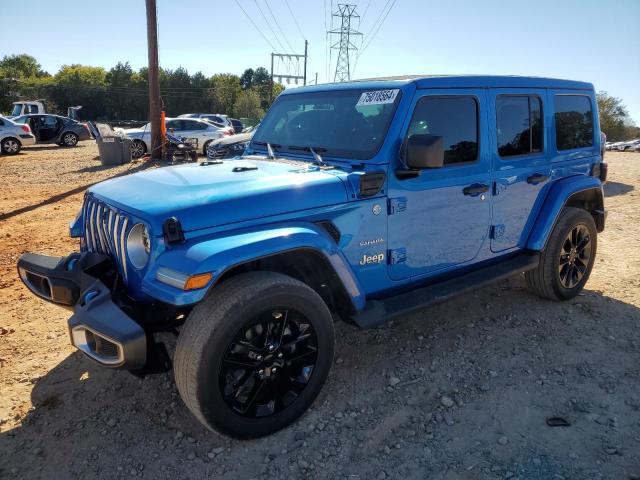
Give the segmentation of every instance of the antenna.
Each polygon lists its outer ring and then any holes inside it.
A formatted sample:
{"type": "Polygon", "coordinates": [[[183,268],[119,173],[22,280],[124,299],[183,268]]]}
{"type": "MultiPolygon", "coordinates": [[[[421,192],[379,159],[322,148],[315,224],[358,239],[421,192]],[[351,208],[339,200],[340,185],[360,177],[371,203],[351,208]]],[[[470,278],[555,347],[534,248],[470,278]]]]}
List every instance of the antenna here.
{"type": "Polygon", "coordinates": [[[355,51],[358,49],[351,40],[351,37],[363,35],[359,31],[352,29],[352,25],[361,18],[356,13],[356,5],[350,4],[337,4],[338,10],[332,13],[332,30],[326,32],[333,37],[338,34],[340,39],[331,45],[331,49],[338,49],[338,54],[334,78],[334,82],[345,82],[351,79],[351,74],[350,51],[355,51]],[[339,19],[340,27],[333,29],[333,19],[339,19]]]}

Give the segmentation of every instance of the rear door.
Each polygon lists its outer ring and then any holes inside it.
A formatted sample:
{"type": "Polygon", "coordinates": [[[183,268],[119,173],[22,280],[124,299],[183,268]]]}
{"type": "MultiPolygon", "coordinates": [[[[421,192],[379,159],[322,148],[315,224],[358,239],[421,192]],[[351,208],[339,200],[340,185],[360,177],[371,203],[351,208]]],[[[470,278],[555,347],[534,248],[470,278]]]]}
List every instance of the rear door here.
{"type": "Polygon", "coordinates": [[[551,170],[545,137],[545,126],[544,115],[546,107],[546,89],[491,89],[489,92],[492,109],[491,121],[494,125],[491,143],[493,189],[491,240],[491,251],[499,252],[523,245],[534,220],[542,198],[541,193],[549,182],[551,170]]]}
{"type": "Polygon", "coordinates": [[[186,120],[186,119],[182,121],[184,130],[181,135],[188,139],[189,142],[196,148],[200,148],[206,142],[208,137],[207,132],[207,127],[208,125],[204,122],[192,120],[186,120]]]}

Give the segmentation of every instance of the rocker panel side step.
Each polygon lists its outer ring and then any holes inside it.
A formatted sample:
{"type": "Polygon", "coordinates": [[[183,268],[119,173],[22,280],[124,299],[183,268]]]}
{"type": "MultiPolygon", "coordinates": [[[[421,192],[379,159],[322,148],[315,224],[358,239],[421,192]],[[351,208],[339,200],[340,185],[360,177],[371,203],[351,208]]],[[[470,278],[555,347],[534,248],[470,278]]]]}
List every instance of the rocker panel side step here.
{"type": "Polygon", "coordinates": [[[441,281],[384,299],[368,301],[364,309],[352,319],[362,328],[369,328],[379,326],[391,318],[408,313],[417,309],[443,302],[450,299],[522,272],[530,270],[538,266],[541,253],[532,251],[523,253],[503,261],[449,278],[441,281]]]}

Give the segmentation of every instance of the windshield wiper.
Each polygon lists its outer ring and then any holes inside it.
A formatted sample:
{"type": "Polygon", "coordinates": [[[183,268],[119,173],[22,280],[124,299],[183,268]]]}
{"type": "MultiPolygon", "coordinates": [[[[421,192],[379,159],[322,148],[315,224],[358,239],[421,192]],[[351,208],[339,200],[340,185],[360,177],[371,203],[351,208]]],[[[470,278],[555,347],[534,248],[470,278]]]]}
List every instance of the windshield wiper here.
{"type": "Polygon", "coordinates": [[[292,150],[306,151],[311,152],[315,163],[320,166],[325,166],[327,165],[323,160],[321,156],[318,152],[325,152],[328,150],[325,148],[317,148],[309,147],[293,146],[289,146],[289,149],[292,150]]]}
{"type": "Polygon", "coordinates": [[[267,157],[274,160],[276,159],[275,153],[274,153],[276,148],[277,149],[281,148],[281,145],[277,144],[273,144],[269,142],[265,142],[256,141],[252,142],[256,145],[262,146],[266,146],[267,148],[267,153],[268,153],[267,157]]]}

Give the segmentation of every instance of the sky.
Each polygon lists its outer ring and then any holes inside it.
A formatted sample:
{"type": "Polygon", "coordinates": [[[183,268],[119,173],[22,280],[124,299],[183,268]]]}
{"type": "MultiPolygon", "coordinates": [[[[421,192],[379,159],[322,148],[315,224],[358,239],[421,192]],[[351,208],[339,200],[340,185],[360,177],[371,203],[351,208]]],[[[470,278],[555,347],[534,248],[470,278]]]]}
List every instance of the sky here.
{"type": "MultiPolygon", "coordinates": [[[[587,81],[594,86],[622,99],[635,123],[640,124],[640,0],[535,0],[447,0],[435,2],[424,0],[353,0],[360,18],[353,20],[353,28],[363,33],[352,40],[361,52],[351,52],[352,78],[415,74],[493,74],[545,76],[587,81]]],[[[325,31],[332,28],[330,12],[337,9],[337,0],[158,0],[158,10],[160,66],[171,70],[181,66],[191,72],[241,74],[245,68],[270,67],[271,53],[304,53],[304,39],[309,41],[308,79],[313,82],[317,71],[319,84],[333,80],[337,52],[327,47],[338,40],[337,36],[328,43],[325,31]]],[[[2,23],[0,30],[0,55],[27,53],[35,57],[49,73],[55,73],[61,65],[79,63],[110,68],[119,61],[127,61],[136,69],[147,64],[145,0],[112,0],[105,2],[70,0],[55,3],[48,0],[0,0],[2,17],[22,20],[2,23]]]]}

